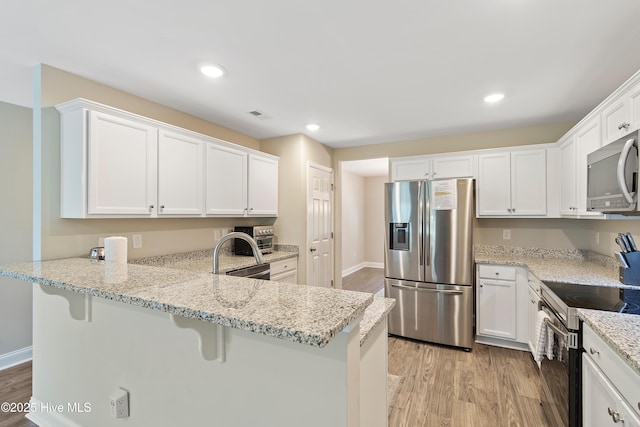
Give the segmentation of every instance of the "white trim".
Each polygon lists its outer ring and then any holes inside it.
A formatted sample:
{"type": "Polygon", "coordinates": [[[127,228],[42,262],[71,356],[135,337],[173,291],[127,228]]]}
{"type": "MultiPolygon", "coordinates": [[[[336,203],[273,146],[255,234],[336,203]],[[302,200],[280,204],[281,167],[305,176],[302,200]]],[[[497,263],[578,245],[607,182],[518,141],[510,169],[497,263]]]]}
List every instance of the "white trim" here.
{"type": "Polygon", "coordinates": [[[0,371],[28,361],[32,359],[32,345],[18,350],[0,355],[0,371]]]}
{"type": "Polygon", "coordinates": [[[376,268],[383,269],[384,267],[384,263],[374,262],[363,262],[361,263],[353,266],[346,269],[342,270],[342,278],[350,274],[352,274],[364,268],[376,268]]]}
{"type": "MultiPolygon", "coordinates": [[[[40,427],[82,427],[82,426],[70,420],[61,413],[52,410],[50,411],[46,411],[47,405],[32,396],[30,400],[30,406],[37,408],[44,408],[44,410],[36,411],[27,413],[25,417],[36,424],[40,427]]],[[[66,412],[67,407],[63,408],[66,412]]]]}

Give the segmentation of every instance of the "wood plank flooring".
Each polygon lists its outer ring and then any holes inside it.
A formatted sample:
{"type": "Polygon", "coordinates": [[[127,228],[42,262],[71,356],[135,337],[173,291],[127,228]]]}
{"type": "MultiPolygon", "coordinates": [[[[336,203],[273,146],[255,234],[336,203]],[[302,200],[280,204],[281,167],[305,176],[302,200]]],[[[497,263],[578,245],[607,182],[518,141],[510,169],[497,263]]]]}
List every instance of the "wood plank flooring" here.
{"type": "MultiPolygon", "coordinates": [[[[389,427],[437,427],[452,426],[477,427],[526,426],[537,427],[546,425],[541,410],[539,395],[540,384],[537,366],[529,353],[478,344],[473,345],[472,352],[395,337],[389,337],[389,373],[403,377],[401,384],[389,416],[389,427]]],[[[0,372],[0,402],[28,402],[31,392],[31,361],[0,372]]],[[[375,293],[383,288],[383,269],[366,268],[343,278],[343,289],[375,293]]],[[[37,427],[21,414],[0,413],[0,427],[37,427]]]]}
{"type": "MultiPolygon", "coordinates": [[[[0,371],[0,402],[28,403],[32,393],[32,362],[28,362],[0,371]]],[[[37,427],[36,424],[26,419],[24,413],[6,412],[0,411],[0,427],[37,427]]]]}
{"type": "MultiPolygon", "coordinates": [[[[471,353],[454,348],[395,337],[389,337],[389,373],[401,376],[403,380],[389,415],[389,427],[471,426],[486,427],[516,426],[539,427],[546,425],[540,403],[540,381],[538,368],[530,353],[479,344],[474,344],[471,353]]],[[[375,293],[384,287],[384,274],[382,269],[365,268],[343,278],[343,289],[375,293]]]]}

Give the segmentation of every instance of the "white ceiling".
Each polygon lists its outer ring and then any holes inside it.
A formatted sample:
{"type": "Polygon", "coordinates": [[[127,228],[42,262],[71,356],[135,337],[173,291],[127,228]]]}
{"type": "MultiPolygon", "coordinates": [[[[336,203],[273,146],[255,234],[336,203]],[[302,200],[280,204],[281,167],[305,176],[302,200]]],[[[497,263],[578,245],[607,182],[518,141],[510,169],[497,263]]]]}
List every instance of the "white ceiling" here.
{"type": "Polygon", "coordinates": [[[81,0],[19,0],[4,2],[0,22],[0,101],[31,106],[31,68],[41,62],[183,111],[261,139],[302,132],[327,145],[341,147],[563,121],[578,120],[640,68],[640,2],[636,0],[464,0],[449,1],[417,0],[329,0],[321,2],[294,0],[152,0],[113,0],[104,2],[81,0]],[[199,74],[197,67],[202,60],[222,64],[229,72],[222,80],[211,81],[199,74]],[[503,90],[507,98],[497,105],[487,106],[482,101],[484,94],[503,90]],[[311,121],[323,126],[313,134],[303,127],[311,121]],[[247,113],[257,108],[270,118],[258,119],[247,113]]]}

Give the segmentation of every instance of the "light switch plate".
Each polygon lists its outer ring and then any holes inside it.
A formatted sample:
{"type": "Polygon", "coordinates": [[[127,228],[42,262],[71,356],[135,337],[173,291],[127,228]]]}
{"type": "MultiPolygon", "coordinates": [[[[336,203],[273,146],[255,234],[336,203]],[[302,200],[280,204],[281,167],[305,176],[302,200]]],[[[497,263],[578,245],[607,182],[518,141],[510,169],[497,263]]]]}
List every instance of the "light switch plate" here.
{"type": "Polygon", "coordinates": [[[506,240],[510,240],[511,238],[511,230],[509,229],[503,229],[503,239],[506,240]]]}
{"type": "Polygon", "coordinates": [[[133,234],[132,238],[133,242],[133,248],[136,249],[142,248],[142,235],[140,234],[133,234]]]}

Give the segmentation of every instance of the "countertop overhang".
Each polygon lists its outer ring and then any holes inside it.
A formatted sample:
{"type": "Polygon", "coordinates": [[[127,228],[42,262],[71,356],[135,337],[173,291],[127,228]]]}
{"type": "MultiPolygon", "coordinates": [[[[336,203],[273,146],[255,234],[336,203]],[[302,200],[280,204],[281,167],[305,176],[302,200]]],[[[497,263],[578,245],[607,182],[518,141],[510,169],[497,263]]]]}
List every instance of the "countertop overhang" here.
{"type": "Polygon", "coordinates": [[[0,267],[0,275],[57,288],[209,322],[321,348],[325,346],[346,327],[363,315],[365,309],[373,300],[373,294],[341,290],[188,271],[175,268],[166,268],[98,261],[80,258],[29,262],[0,267]]]}

